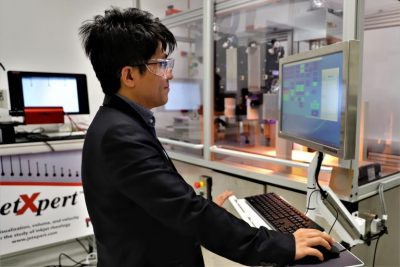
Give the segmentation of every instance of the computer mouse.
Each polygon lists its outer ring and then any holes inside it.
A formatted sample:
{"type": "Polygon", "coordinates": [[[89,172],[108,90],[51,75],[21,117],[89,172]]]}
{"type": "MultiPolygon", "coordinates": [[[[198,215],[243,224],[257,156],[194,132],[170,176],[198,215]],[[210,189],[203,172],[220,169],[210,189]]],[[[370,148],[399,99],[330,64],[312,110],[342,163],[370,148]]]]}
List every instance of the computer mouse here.
{"type": "MultiPolygon", "coordinates": [[[[329,250],[322,246],[319,246],[313,247],[319,250],[323,255],[324,257],[324,261],[331,260],[329,259],[337,258],[340,256],[340,252],[339,248],[333,245],[332,245],[330,250],[329,250]]],[[[322,262],[317,257],[313,256],[307,256],[303,258],[296,261],[295,262],[296,266],[298,264],[317,264],[322,262]]]]}
{"type": "Polygon", "coordinates": [[[324,256],[324,259],[325,261],[333,258],[338,258],[340,256],[340,252],[339,248],[334,245],[332,245],[330,250],[327,250],[325,247],[321,246],[317,249],[321,251],[324,256]]]}

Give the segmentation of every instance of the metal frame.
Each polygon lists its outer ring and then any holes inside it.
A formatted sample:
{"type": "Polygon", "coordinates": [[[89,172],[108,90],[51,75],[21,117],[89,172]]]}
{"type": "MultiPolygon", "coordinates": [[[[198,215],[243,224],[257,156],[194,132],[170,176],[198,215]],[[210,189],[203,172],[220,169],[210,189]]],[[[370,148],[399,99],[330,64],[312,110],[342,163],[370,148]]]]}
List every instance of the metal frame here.
{"type": "Polygon", "coordinates": [[[213,99],[214,75],[214,64],[213,60],[214,56],[214,41],[213,34],[214,12],[214,0],[204,0],[203,3],[204,9],[203,32],[203,72],[204,76],[203,87],[203,130],[204,136],[203,143],[205,147],[204,152],[203,150],[205,160],[211,160],[211,153],[210,148],[214,143],[213,132],[214,134],[214,103],[213,99]]]}
{"type": "Polygon", "coordinates": [[[278,0],[232,0],[230,1],[226,1],[219,3],[216,4],[215,10],[215,14],[218,15],[222,13],[226,13],[231,12],[237,10],[242,10],[248,7],[252,7],[253,8],[258,5],[264,5],[268,3],[274,3],[280,1],[278,0]]]}
{"type": "Polygon", "coordinates": [[[83,148],[84,139],[67,140],[63,140],[42,142],[41,141],[37,142],[22,143],[4,144],[1,145],[0,156],[12,155],[25,154],[39,153],[63,151],[78,150],[82,150],[83,148]]]}
{"type": "MultiPolygon", "coordinates": [[[[162,19],[162,23],[169,28],[177,27],[200,20],[203,20],[204,13],[202,8],[196,8],[198,9],[189,10],[176,14],[171,15],[166,17],[162,19]]],[[[210,143],[206,141],[208,136],[204,135],[204,144],[196,144],[178,141],[171,139],[158,137],[159,141],[166,144],[183,147],[195,150],[200,150],[204,149],[204,154],[207,154],[206,149],[208,146],[204,145],[210,143]]],[[[210,94],[208,91],[212,90],[206,86],[207,78],[206,76],[203,81],[202,87],[203,97],[203,106],[205,111],[207,110],[206,103],[210,103],[212,101],[204,99],[206,95],[210,94]]],[[[207,114],[204,114],[204,119],[203,126],[208,126],[203,129],[209,129],[208,125],[212,125],[206,118],[207,114]]],[[[177,41],[190,42],[191,38],[177,37],[177,41]]],[[[204,55],[205,60],[206,61],[207,57],[208,56],[204,55]]],[[[203,25],[203,29],[205,29],[204,24],[203,25]]],[[[204,63],[203,65],[206,65],[205,61],[204,63]]],[[[203,72],[206,73],[206,71],[203,72]]],[[[203,132],[206,133],[206,131],[203,132]]]]}
{"type": "MultiPolygon", "coordinates": [[[[308,169],[310,164],[308,163],[297,162],[297,161],[283,159],[265,156],[244,152],[237,151],[229,149],[221,148],[217,146],[213,145],[215,146],[210,147],[211,152],[223,155],[235,156],[236,157],[247,159],[255,160],[265,162],[292,167],[296,167],[308,169]]],[[[320,171],[329,173],[332,171],[332,167],[328,167],[322,166],[320,171]]]]}
{"type": "Polygon", "coordinates": [[[171,28],[184,25],[188,23],[200,20],[204,19],[203,18],[203,12],[202,8],[198,8],[196,9],[188,10],[183,12],[167,16],[161,20],[163,24],[169,28],[171,28]]]}
{"type": "Polygon", "coordinates": [[[358,71],[360,79],[357,95],[358,95],[357,106],[358,114],[357,112],[356,125],[355,154],[354,160],[347,161],[345,160],[340,162],[340,166],[346,168],[353,170],[353,175],[350,199],[356,201],[360,195],[358,191],[359,162],[360,156],[362,157],[364,135],[361,126],[363,124],[362,117],[362,74],[363,58],[364,22],[364,0],[348,0],[343,2],[343,39],[344,41],[353,40],[358,40],[360,41],[358,65],[361,66],[358,71]]]}
{"type": "MultiPolygon", "coordinates": [[[[212,92],[213,82],[213,20],[215,15],[219,15],[244,9],[245,8],[277,2],[277,0],[233,0],[216,3],[212,0],[203,0],[203,8],[187,11],[166,17],[161,21],[168,27],[175,27],[203,19],[204,43],[203,41],[204,69],[203,91],[204,115],[204,120],[203,127],[204,131],[203,150],[204,155],[203,158],[194,157],[171,151],[169,151],[170,156],[177,160],[213,169],[244,176],[253,179],[298,190],[305,190],[303,184],[275,172],[266,170],[266,173],[251,172],[247,170],[243,170],[236,166],[226,164],[222,162],[212,161],[212,157],[213,153],[220,154],[227,153],[231,156],[243,157],[255,160],[256,155],[247,152],[245,156],[240,152],[229,150],[223,150],[214,145],[213,134],[213,115],[211,111],[213,110],[212,92]]],[[[354,173],[350,195],[341,197],[344,200],[353,202],[367,198],[377,193],[377,185],[381,182],[387,181],[387,188],[392,188],[400,185],[400,174],[396,174],[384,179],[379,180],[360,187],[358,187],[358,161],[363,144],[361,139],[362,135],[361,122],[362,124],[361,112],[357,112],[356,119],[355,160],[339,160],[340,167],[352,169],[354,173]]],[[[343,2],[343,33],[342,37],[343,41],[356,40],[360,40],[360,56],[362,53],[364,9],[364,0],[347,0],[343,2]]],[[[361,104],[361,94],[362,88],[360,79],[357,93],[358,97],[357,110],[360,110],[361,104]]],[[[275,162],[276,158],[263,157],[258,160],[279,164],[275,162]]],[[[196,146],[196,149],[200,149],[201,144],[188,144],[196,146]]],[[[362,56],[357,60],[362,67],[362,56]]],[[[163,140],[172,144],[176,140],[163,140]]],[[[177,145],[183,144],[187,147],[187,143],[181,142],[177,145]]],[[[361,79],[361,68],[359,68],[359,76],[361,79]]],[[[293,164],[293,162],[289,161],[284,163],[293,164]]]]}
{"type": "Polygon", "coordinates": [[[181,147],[190,148],[196,150],[200,150],[204,148],[204,145],[202,144],[195,144],[179,141],[174,140],[160,137],[158,137],[158,140],[162,143],[179,146],[181,147]]]}

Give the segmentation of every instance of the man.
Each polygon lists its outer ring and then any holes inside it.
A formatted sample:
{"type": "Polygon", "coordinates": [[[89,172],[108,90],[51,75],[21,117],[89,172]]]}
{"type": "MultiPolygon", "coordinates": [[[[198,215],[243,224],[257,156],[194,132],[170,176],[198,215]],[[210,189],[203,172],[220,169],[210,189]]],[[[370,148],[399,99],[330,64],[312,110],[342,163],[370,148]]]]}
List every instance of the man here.
{"type": "Polygon", "coordinates": [[[133,8],[122,11],[114,8],[105,12],[105,16],[96,16],[93,21],[86,22],[80,29],[83,45],[105,94],[104,104],[97,113],[87,133],[83,150],[82,169],[83,185],[87,206],[93,225],[97,243],[98,266],[204,266],[200,245],[222,256],[247,265],[258,265],[271,262],[283,265],[307,255],[314,255],[322,259],[322,254],[311,246],[321,245],[329,249],[332,239],[326,234],[316,230],[302,229],[292,235],[279,233],[262,228],[253,228],[214,203],[196,195],[193,190],[178,173],[156,136],[154,128],[154,117],[149,109],[166,104],[168,97],[168,83],[172,78],[173,59],[167,58],[176,46],[176,40],[170,31],[149,13],[133,8]]]}

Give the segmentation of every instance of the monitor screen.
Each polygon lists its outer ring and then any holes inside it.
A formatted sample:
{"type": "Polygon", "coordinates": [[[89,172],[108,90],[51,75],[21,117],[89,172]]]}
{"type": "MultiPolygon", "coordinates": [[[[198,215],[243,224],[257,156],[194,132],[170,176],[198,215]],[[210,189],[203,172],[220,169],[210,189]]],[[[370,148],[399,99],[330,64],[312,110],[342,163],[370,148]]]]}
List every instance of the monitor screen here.
{"type": "Polygon", "coordinates": [[[168,102],[164,105],[165,110],[171,111],[184,110],[196,110],[200,107],[202,98],[201,93],[201,85],[199,81],[193,80],[176,79],[169,81],[169,89],[170,89],[168,97],[168,102]]]}
{"type": "Polygon", "coordinates": [[[31,72],[9,71],[8,76],[11,106],[11,110],[16,111],[24,110],[27,107],[63,107],[64,112],[68,114],[89,114],[89,108],[87,88],[86,75],[82,74],[51,73],[35,72],[31,72]]]}
{"type": "Polygon", "coordinates": [[[281,76],[280,109],[280,136],[285,137],[305,146],[343,158],[351,158],[354,154],[354,149],[356,112],[352,112],[356,107],[356,99],[348,97],[356,94],[357,89],[352,87],[355,83],[350,83],[350,79],[357,76],[352,69],[352,77],[349,72],[349,60],[352,56],[347,42],[331,47],[296,55],[290,58],[282,60],[280,68],[281,76]],[[352,139],[353,144],[349,144],[352,139]]]}
{"type": "Polygon", "coordinates": [[[290,64],[284,64],[282,71],[283,86],[282,91],[282,129],[286,132],[301,138],[313,140],[314,142],[323,143],[333,147],[339,150],[340,142],[341,111],[343,88],[342,81],[342,72],[343,54],[340,52],[290,64]]]}

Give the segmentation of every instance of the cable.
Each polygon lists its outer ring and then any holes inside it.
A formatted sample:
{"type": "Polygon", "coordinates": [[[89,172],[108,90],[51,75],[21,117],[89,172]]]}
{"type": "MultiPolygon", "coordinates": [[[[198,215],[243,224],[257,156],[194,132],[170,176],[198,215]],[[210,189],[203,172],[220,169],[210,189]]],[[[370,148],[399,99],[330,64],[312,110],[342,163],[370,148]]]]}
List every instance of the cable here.
{"type": "Polygon", "coordinates": [[[318,192],[320,190],[316,189],[312,191],[309,196],[308,200],[308,204],[306,208],[305,215],[307,215],[307,212],[310,210],[314,210],[316,208],[312,208],[310,209],[310,203],[311,197],[314,192],[318,192]]]}
{"type": "Polygon", "coordinates": [[[80,267],[87,266],[91,266],[90,264],[84,263],[82,262],[86,261],[86,258],[79,261],[77,261],[72,258],[68,255],[64,253],[60,253],[59,256],[59,263],[58,267],[74,267],[78,266],[80,267]],[[70,260],[71,261],[75,263],[74,265],[62,265],[61,262],[61,256],[63,256],[70,260]]]}
{"type": "Polygon", "coordinates": [[[68,255],[64,253],[60,253],[59,256],[59,267],[64,267],[62,266],[66,267],[66,266],[61,264],[61,257],[63,256],[67,258],[71,261],[75,263],[76,264],[72,265],[72,267],[75,266],[79,265],[80,266],[86,266],[86,264],[82,264],[82,263],[84,260],[79,261],[79,262],[73,259],[68,255]]]}
{"type": "Polygon", "coordinates": [[[87,249],[81,241],[77,238],[75,240],[82,246],[85,251],[85,252],[89,254],[90,253],[89,249],[87,249]]]}
{"type": "Polygon", "coordinates": [[[80,261],[79,262],[72,266],[73,267],[80,266],[78,267],[83,266],[92,266],[90,265],[85,263],[81,263],[87,260],[85,259],[84,259],[80,261]]]}
{"type": "Polygon", "coordinates": [[[335,220],[332,225],[328,233],[329,234],[330,234],[334,226],[337,221],[339,214],[338,215],[338,210],[334,207],[332,208],[334,208],[336,212],[336,216],[335,220]]]}
{"type": "Polygon", "coordinates": [[[55,152],[55,150],[53,146],[49,143],[47,142],[49,141],[43,141],[50,149],[52,152],[55,152]]]}
{"type": "Polygon", "coordinates": [[[74,130],[74,129],[79,130],[80,128],[81,127],[77,126],[76,122],[73,120],[69,114],[64,113],[67,117],[69,120],[71,124],[71,128],[70,133],[71,135],[72,133],[74,130]]]}
{"type": "Polygon", "coordinates": [[[375,246],[373,260],[372,267],[376,266],[375,265],[376,254],[379,240],[381,239],[379,238],[383,235],[379,235],[379,237],[377,239],[375,246]]]}
{"type": "Polygon", "coordinates": [[[82,128],[72,119],[70,115],[65,113],[65,114],[71,123],[72,127],[71,128],[71,132],[73,132],[73,128],[74,128],[79,131],[86,131],[86,129],[82,128]]]}
{"type": "Polygon", "coordinates": [[[323,158],[324,156],[322,152],[318,152],[318,159],[315,174],[315,180],[317,185],[320,190],[321,194],[324,200],[327,196],[327,193],[322,188],[319,183],[318,179],[320,171],[322,164],[323,158]]]}
{"type": "Polygon", "coordinates": [[[89,237],[86,239],[88,239],[89,253],[93,253],[94,252],[96,247],[94,235],[93,238],[89,237]]]}

